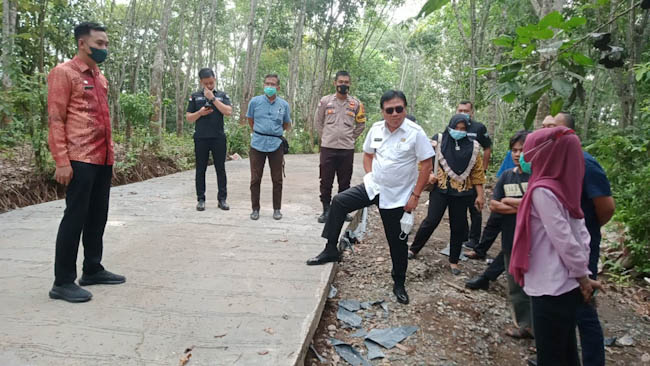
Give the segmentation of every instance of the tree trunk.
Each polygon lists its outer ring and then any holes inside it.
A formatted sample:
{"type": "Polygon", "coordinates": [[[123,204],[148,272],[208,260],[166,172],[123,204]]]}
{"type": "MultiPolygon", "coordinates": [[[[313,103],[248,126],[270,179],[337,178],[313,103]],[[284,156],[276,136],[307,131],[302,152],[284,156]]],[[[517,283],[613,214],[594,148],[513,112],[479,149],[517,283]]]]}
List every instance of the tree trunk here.
{"type": "Polygon", "coordinates": [[[173,0],[165,0],[165,4],[162,10],[162,19],[159,32],[159,39],[153,62],[150,86],[150,94],[154,97],[153,106],[153,112],[150,121],[150,129],[159,140],[162,134],[161,122],[162,94],[165,52],[167,47],[167,38],[170,14],[172,10],[173,0]]]}
{"type": "Polygon", "coordinates": [[[255,26],[255,11],[257,4],[257,0],[250,0],[250,10],[247,31],[247,41],[246,64],[243,76],[243,91],[242,98],[240,102],[240,115],[239,120],[242,125],[247,123],[246,114],[249,101],[252,97],[250,90],[252,81],[251,75],[253,72],[253,61],[254,53],[253,42],[255,26]]]}
{"type": "Polygon", "coordinates": [[[299,69],[298,71],[302,46],[302,42],[305,18],[306,10],[307,0],[300,0],[301,6],[294,30],[294,37],[293,48],[291,54],[288,74],[287,91],[287,97],[290,108],[294,115],[294,120],[296,120],[297,114],[295,107],[295,101],[297,86],[299,78],[299,69]]]}
{"type": "MultiPolygon", "coordinates": [[[[556,11],[560,12],[566,3],[567,0],[530,0],[540,20],[551,12],[556,11]]],[[[537,129],[541,127],[543,119],[550,113],[550,99],[546,93],[538,100],[538,107],[534,123],[534,128],[537,129]]],[[[548,67],[550,60],[542,59],[540,67],[543,71],[548,67]]],[[[550,42],[546,41],[547,42],[541,42],[539,48],[542,48],[550,42]]],[[[543,58],[546,56],[539,56],[543,58]]]]}
{"type": "MultiPolygon", "coordinates": [[[[3,7],[2,44],[2,57],[0,60],[0,66],[3,74],[1,82],[4,90],[7,91],[12,87],[13,83],[11,78],[12,68],[12,59],[14,42],[14,38],[16,31],[16,21],[17,11],[15,1],[7,0],[3,0],[3,7]]],[[[11,116],[3,113],[0,116],[0,129],[5,127],[11,122],[11,116]]]]}
{"type": "Polygon", "coordinates": [[[272,1],[270,4],[268,4],[265,16],[263,20],[263,28],[261,32],[258,37],[256,45],[254,58],[253,63],[253,71],[251,74],[251,82],[249,86],[251,88],[250,95],[252,96],[254,89],[254,84],[256,80],[257,71],[260,59],[264,44],[265,37],[267,33],[270,26],[270,17],[271,11],[274,5],[272,1]]]}
{"type": "Polygon", "coordinates": [[[2,58],[0,64],[3,71],[2,84],[5,89],[11,88],[13,83],[10,76],[11,72],[12,57],[10,56],[13,54],[14,38],[16,30],[16,20],[17,10],[15,1],[7,0],[3,0],[3,10],[2,41],[3,39],[2,48],[2,58]]]}
{"type": "Polygon", "coordinates": [[[602,73],[596,69],[595,73],[594,78],[592,82],[592,86],[588,97],[584,115],[582,119],[583,121],[580,139],[585,142],[589,135],[589,129],[590,121],[592,116],[595,98],[598,91],[598,88],[601,76],[602,73]]]}

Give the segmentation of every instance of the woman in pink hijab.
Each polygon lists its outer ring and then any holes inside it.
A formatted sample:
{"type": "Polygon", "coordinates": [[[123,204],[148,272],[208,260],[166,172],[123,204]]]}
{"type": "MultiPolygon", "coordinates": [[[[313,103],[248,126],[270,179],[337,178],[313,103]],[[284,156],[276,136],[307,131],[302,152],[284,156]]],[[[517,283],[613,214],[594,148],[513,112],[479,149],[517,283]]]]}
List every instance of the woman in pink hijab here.
{"type": "Polygon", "coordinates": [[[538,366],[580,366],[575,332],[576,324],[576,310],[581,301],[588,301],[596,290],[601,288],[600,283],[589,278],[588,262],[590,237],[584,222],[580,201],[585,165],[580,142],[574,131],[565,127],[556,127],[536,131],[527,137],[520,162],[523,171],[531,174],[527,190],[519,209],[509,271],[531,298],[538,366]]]}

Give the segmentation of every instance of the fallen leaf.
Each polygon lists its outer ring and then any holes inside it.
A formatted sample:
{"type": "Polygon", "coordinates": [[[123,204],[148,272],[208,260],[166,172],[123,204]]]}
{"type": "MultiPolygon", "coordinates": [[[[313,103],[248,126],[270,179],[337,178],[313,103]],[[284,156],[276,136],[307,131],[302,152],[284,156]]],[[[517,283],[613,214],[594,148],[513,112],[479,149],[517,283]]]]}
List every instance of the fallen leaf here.
{"type": "Polygon", "coordinates": [[[271,335],[272,335],[276,332],[271,328],[267,328],[263,330],[265,331],[265,332],[271,335]]]}
{"type": "Polygon", "coordinates": [[[413,353],[416,349],[415,346],[409,346],[398,343],[397,342],[396,347],[399,349],[409,354],[413,353]]]}
{"type": "Polygon", "coordinates": [[[259,351],[258,354],[261,355],[266,355],[270,352],[268,351],[259,351]]]}
{"type": "Polygon", "coordinates": [[[193,344],[192,346],[185,349],[184,353],[188,353],[192,351],[195,346],[193,344]]]}
{"type": "Polygon", "coordinates": [[[191,353],[187,353],[180,359],[179,366],[184,366],[189,362],[192,355],[191,353]]]}

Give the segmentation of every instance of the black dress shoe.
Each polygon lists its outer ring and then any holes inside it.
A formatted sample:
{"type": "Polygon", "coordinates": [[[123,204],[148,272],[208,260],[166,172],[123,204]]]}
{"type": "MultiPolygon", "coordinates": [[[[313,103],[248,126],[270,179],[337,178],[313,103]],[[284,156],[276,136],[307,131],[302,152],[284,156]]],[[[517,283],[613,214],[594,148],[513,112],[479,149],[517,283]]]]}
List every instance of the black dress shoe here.
{"type": "Polygon", "coordinates": [[[259,218],[259,210],[253,210],[251,214],[250,215],[251,220],[258,220],[259,218]]]}
{"type": "Polygon", "coordinates": [[[353,216],[352,215],[348,213],[347,215],[346,213],[345,221],[347,222],[351,222],[353,220],[353,216]]]}
{"type": "Polygon", "coordinates": [[[230,210],[230,208],[228,204],[227,205],[226,200],[219,200],[218,203],[218,208],[220,208],[222,210],[230,210]]]}
{"type": "Polygon", "coordinates": [[[205,209],[205,200],[199,200],[197,204],[196,209],[198,211],[204,211],[205,209]]]}
{"type": "Polygon", "coordinates": [[[408,304],[409,302],[409,298],[404,286],[405,285],[394,285],[393,292],[395,295],[398,302],[404,304],[408,304]]]}
{"type": "Polygon", "coordinates": [[[478,260],[482,260],[485,259],[486,256],[478,253],[474,250],[471,252],[465,253],[465,256],[470,259],[478,260]]]}
{"type": "Polygon", "coordinates": [[[49,292],[49,297],[53,299],[61,299],[73,303],[86,302],[92,299],[92,295],[88,290],[83,289],[74,283],[69,283],[58,286],[55,284],[49,292]]]}
{"type": "Polygon", "coordinates": [[[469,289],[476,290],[480,289],[487,290],[489,289],[489,279],[482,275],[481,274],[480,276],[473,278],[465,282],[465,287],[469,289]]]}
{"type": "Polygon", "coordinates": [[[324,223],[328,220],[329,214],[329,212],[330,210],[328,206],[318,218],[318,223],[324,223]]]}
{"type": "Polygon", "coordinates": [[[463,243],[462,242],[462,246],[463,246],[468,249],[472,249],[472,250],[476,248],[477,244],[475,241],[470,239],[463,243]]]}
{"type": "Polygon", "coordinates": [[[88,275],[84,273],[78,283],[82,286],[92,285],[99,284],[123,284],[127,279],[123,276],[115,274],[105,270],[102,270],[98,272],[91,275],[88,275]]]}
{"type": "Polygon", "coordinates": [[[332,252],[325,250],[323,250],[320,254],[315,257],[311,258],[306,261],[307,265],[320,265],[325,264],[331,262],[339,262],[340,260],[340,255],[336,252],[332,252]]]}
{"type": "Polygon", "coordinates": [[[414,259],[415,259],[417,255],[413,252],[410,250],[409,249],[407,257],[409,260],[414,259]]]}

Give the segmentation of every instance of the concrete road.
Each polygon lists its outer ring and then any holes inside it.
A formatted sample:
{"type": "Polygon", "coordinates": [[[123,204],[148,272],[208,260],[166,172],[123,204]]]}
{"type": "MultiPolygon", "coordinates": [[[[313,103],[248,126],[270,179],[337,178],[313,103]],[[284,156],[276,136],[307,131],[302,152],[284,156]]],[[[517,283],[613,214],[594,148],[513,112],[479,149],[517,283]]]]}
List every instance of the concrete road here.
{"type": "MultiPolygon", "coordinates": [[[[333,273],[332,265],[307,267],[304,260],[322,250],[325,241],[319,237],[323,226],[315,221],[320,211],[318,183],[318,155],[292,155],[287,157],[282,211],[285,217],[279,221],[272,220],[270,173],[267,166],[262,186],[262,207],[259,221],[250,221],[249,164],[247,160],[227,162],[230,211],[217,210],[215,174],[211,167],[208,172],[207,211],[195,211],[194,170],[112,189],[109,218],[104,239],[104,264],[107,269],[127,276],[127,284],[112,286],[89,286],[94,298],[89,303],[75,304],[49,299],[47,294],[52,284],[55,237],[64,206],[64,201],[55,201],[0,214],[0,365],[177,365],[186,348],[193,347],[190,365],[300,365],[318,322],[333,273]]],[[[362,182],[361,156],[357,156],[354,183],[362,182]]],[[[77,268],[81,272],[81,248],[77,268]]]]}

